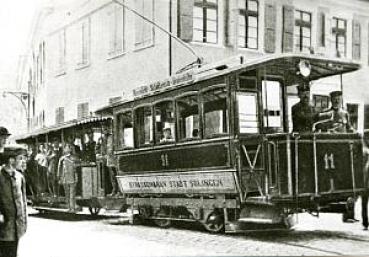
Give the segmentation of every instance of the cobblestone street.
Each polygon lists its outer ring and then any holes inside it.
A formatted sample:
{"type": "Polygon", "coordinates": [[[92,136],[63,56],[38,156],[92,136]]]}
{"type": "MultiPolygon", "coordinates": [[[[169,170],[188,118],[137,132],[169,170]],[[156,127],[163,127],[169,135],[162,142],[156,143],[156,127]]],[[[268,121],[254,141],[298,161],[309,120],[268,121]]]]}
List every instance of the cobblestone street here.
{"type": "Polygon", "coordinates": [[[299,223],[293,231],[287,232],[264,232],[234,235],[218,235],[210,234],[195,226],[189,225],[177,225],[168,229],[163,229],[153,226],[133,226],[102,215],[97,220],[86,215],[63,217],[59,215],[47,215],[31,214],[28,232],[21,242],[19,257],[62,257],[105,256],[109,257],[128,256],[205,256],[288,255],[369,255],[369,232],[363,231],[360,223],[342,223],[340,214],[321,214],[319,219],[303,213],[298,216],[299,223]]]}

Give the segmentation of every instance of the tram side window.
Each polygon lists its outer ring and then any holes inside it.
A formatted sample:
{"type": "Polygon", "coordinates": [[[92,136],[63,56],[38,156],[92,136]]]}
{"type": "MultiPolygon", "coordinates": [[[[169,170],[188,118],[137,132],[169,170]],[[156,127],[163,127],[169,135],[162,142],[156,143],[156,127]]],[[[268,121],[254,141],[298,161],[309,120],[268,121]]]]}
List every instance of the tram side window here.
{"type": "Polygon", "coordinates": [[[198,100],[197,95],[192,95],[177,99],[178,120],[179,134],[179,140],[189,140],[198,139],[200,135],[199,132],[199,121],[198,100]]]}
{"type": "Polygon", "coordinates": [[[282,97],[281,86],[280,82],[276,81],[269,81],[264,80],[262,83],[263,106],[264,110],[264,126],[269,129],[276,132],[283,130],[282,121],[282,97]]]}
{"type": "Polygon", "coordinates": [[[117,143],[117,147],[122,149],[123,148],[134,148],[133,135],[133,134],[132,112],[131,111],[123,113],[119,114],[118,113],[117,119],[118,125],[117,130],[118,134],[117,143]]]}
{"type": "Polygon", "coordinates": [[[175,142],[175,124],[174,109],[174,105],[172,101],[164,101],[166,102],[162,102],[155,105],[155,120],[156,134],[155,139],[156,143],[168,143],[175,142]]]}
{"type": "Polygon", "coordinates": [[[203,95],[204,107],[204,136],[208,138],[211,137],[215,137],[223,134],[228,133],[227,118],[228,120],[227,113],[227,93],[225,88],[221,88],[214,90],[205,92],[203,95]]]}
{"type": "Polygon", "coordinates": [[[237,96],[238,107],[239,121],[239,132],[242,133],[258,133],[259,131],[258,121],[257,106],[257,94],[255,93],[238,93],[237,96]]]}
{"type": "Polygon", "coordinates": [[[152,114],[151,107],[141,107],[136,110],[135,113],[136,128],[135,135],[135,139],[138,146],[141,146],[153,143],[153,131],[152,114]]]}

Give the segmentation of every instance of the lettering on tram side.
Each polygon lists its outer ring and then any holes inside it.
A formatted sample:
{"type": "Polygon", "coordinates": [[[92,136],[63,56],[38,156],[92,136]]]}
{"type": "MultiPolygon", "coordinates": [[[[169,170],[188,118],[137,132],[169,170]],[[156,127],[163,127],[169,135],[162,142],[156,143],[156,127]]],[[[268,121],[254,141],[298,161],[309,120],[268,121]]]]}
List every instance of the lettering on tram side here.
{"type": "Polygon", "coordinates": [[[136,96],[140,96],[165,88],[167,88],[192,81],[193,79],[193,72],[188,72],[186,73],[177,75],[173,75],[173,76],[167,79],[162,81],[158,81],[150,84],[139,87],[133,90],[133,96],[138,97],[136,96]]]}
{"type": "Polygon", "coordinates": [[[182,193],[207,193],[211,192],[218,193],[230,193],[236,191],[234,178],[232,172],[208,172],[210,173],[188,174],[165,175],[159,176],[152,175],[142,176],[118,176],[118,180],[121,187],[122,192],[127,193],[182,193]]]}

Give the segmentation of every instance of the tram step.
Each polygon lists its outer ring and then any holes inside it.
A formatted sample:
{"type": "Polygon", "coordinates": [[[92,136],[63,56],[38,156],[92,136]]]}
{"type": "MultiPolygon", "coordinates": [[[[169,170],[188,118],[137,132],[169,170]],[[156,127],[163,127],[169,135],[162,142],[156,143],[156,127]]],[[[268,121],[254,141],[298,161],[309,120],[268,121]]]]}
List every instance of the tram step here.
{"type": "Polygon", "coordinates": [[[238,222],[252,223],[265,224],[274,224],[273,220],[271,219],[255,218],[241,218],[237,220],[239,221],[238,222]]]}

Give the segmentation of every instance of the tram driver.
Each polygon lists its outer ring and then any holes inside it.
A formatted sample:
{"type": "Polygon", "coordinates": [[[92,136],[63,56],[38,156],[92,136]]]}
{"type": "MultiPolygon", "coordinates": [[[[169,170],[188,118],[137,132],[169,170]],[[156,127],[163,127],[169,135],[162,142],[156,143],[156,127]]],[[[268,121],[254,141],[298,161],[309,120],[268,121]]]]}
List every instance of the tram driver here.
{"type": "Polygon", "coordinates": [[[300,101],[292,107],[293,132],[306,133],[312,131],[313,124],[316,119],[316,113],[314,108],[310,102],[310,87],[307,83],[303,83],[297,86],[298,94],[300,101]]]}

